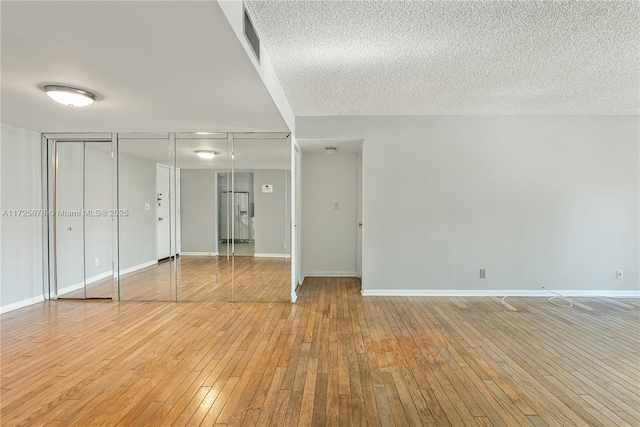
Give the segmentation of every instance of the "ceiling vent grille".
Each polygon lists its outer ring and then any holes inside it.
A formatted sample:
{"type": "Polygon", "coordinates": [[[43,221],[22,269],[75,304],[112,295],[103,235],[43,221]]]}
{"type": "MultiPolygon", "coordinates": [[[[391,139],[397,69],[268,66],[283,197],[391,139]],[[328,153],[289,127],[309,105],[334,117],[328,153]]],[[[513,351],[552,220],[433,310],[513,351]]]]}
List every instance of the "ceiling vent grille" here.
{"type": "Polygon", "coordinates": [[[244,7],[244,33],[247,40],[251,46],[254,53],[259,63],[260,61],[260,41],[247,11],[244,7]]]}

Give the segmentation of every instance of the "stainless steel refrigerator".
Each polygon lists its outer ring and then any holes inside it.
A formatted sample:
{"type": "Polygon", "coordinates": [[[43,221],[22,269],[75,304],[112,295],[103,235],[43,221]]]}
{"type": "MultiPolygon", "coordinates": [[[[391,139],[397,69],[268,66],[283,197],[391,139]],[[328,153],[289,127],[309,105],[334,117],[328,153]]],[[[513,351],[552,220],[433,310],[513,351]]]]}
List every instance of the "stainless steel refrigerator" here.
{"type": "Polygon", "coordinates": [[[230,242],[233,232],[233,237],[236,242],[247,242],[251,241],[250,223],[249,196],[249,192],[221,192],[220,202],[220,213],[221,217],[220,226],[220,237],[222,241],[230,242]]]}

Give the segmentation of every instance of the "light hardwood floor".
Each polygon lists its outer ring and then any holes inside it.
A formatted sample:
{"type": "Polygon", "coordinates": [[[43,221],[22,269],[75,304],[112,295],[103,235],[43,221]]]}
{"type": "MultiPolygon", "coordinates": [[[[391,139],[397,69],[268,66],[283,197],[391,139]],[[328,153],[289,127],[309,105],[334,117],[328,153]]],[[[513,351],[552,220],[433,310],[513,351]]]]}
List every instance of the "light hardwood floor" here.
{"type": "Polygon", "coordinates": [[[640,426],[639,352],[640,348],[640,302],[636,299],[575,298],[573,308],[556,307],[543,298],[508,298],[509,307],[501,306],[499,298],[401,297],[361,297],[357,279],[307,279],[296,303],[80,302],[63,301],[42,303],[2,315],[1,426],[107,426],[238,425],[293,426],[298,425],[365,426],[640,426]]]}
{"type": "MultiPolygon", "coordinates": [[[[284,258],[258,258],[246,256],[229,257],[223,256],[208,257],[204,256],[178,256],[177,261],[177,292],[176,288],[176,264],[172,261],[166,260],[154,265],[122,276],[120,280],[121,301],[214,301],[218,302],[237,301],[274,301],[285,302],[291,300],[291,260],[284,258]]],[[[108,278],[87,286],[87,295],[91,297],[114,297],[114,279],[108,278]]],[[[84,289],[63,294],[60,298],[84,298],[84,289]]]]}

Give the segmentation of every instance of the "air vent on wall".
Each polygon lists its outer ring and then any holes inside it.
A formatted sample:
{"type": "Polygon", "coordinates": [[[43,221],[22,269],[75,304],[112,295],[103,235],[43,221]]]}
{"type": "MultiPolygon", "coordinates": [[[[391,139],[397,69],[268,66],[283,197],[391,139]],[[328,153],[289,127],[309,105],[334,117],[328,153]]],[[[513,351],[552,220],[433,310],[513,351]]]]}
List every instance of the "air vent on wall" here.
{"type": "Polygon", "coordinates": [[[247,11],[244,7],[244,33],[248,41],[251,46],[256,57],[259,63],[260,59],[260,42],[257,34],[247,11]]]}

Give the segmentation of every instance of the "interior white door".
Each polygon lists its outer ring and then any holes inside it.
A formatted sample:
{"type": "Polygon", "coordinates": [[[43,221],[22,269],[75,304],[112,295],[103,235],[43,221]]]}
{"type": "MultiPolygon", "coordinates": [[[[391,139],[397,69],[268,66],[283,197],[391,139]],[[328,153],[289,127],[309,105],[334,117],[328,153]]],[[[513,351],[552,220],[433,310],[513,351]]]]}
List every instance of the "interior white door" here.
{"type": "Polygon", "coordinates": [[[158,164],[156,168],[156,181],[157,203],[156,211],[157,215],[156,221],[157,223],[157,256],[158,260],[168,258],[171,254],[171,228],[170,213],[171,209],[170,202],[170,170],[168,167],[158,164]]]}

